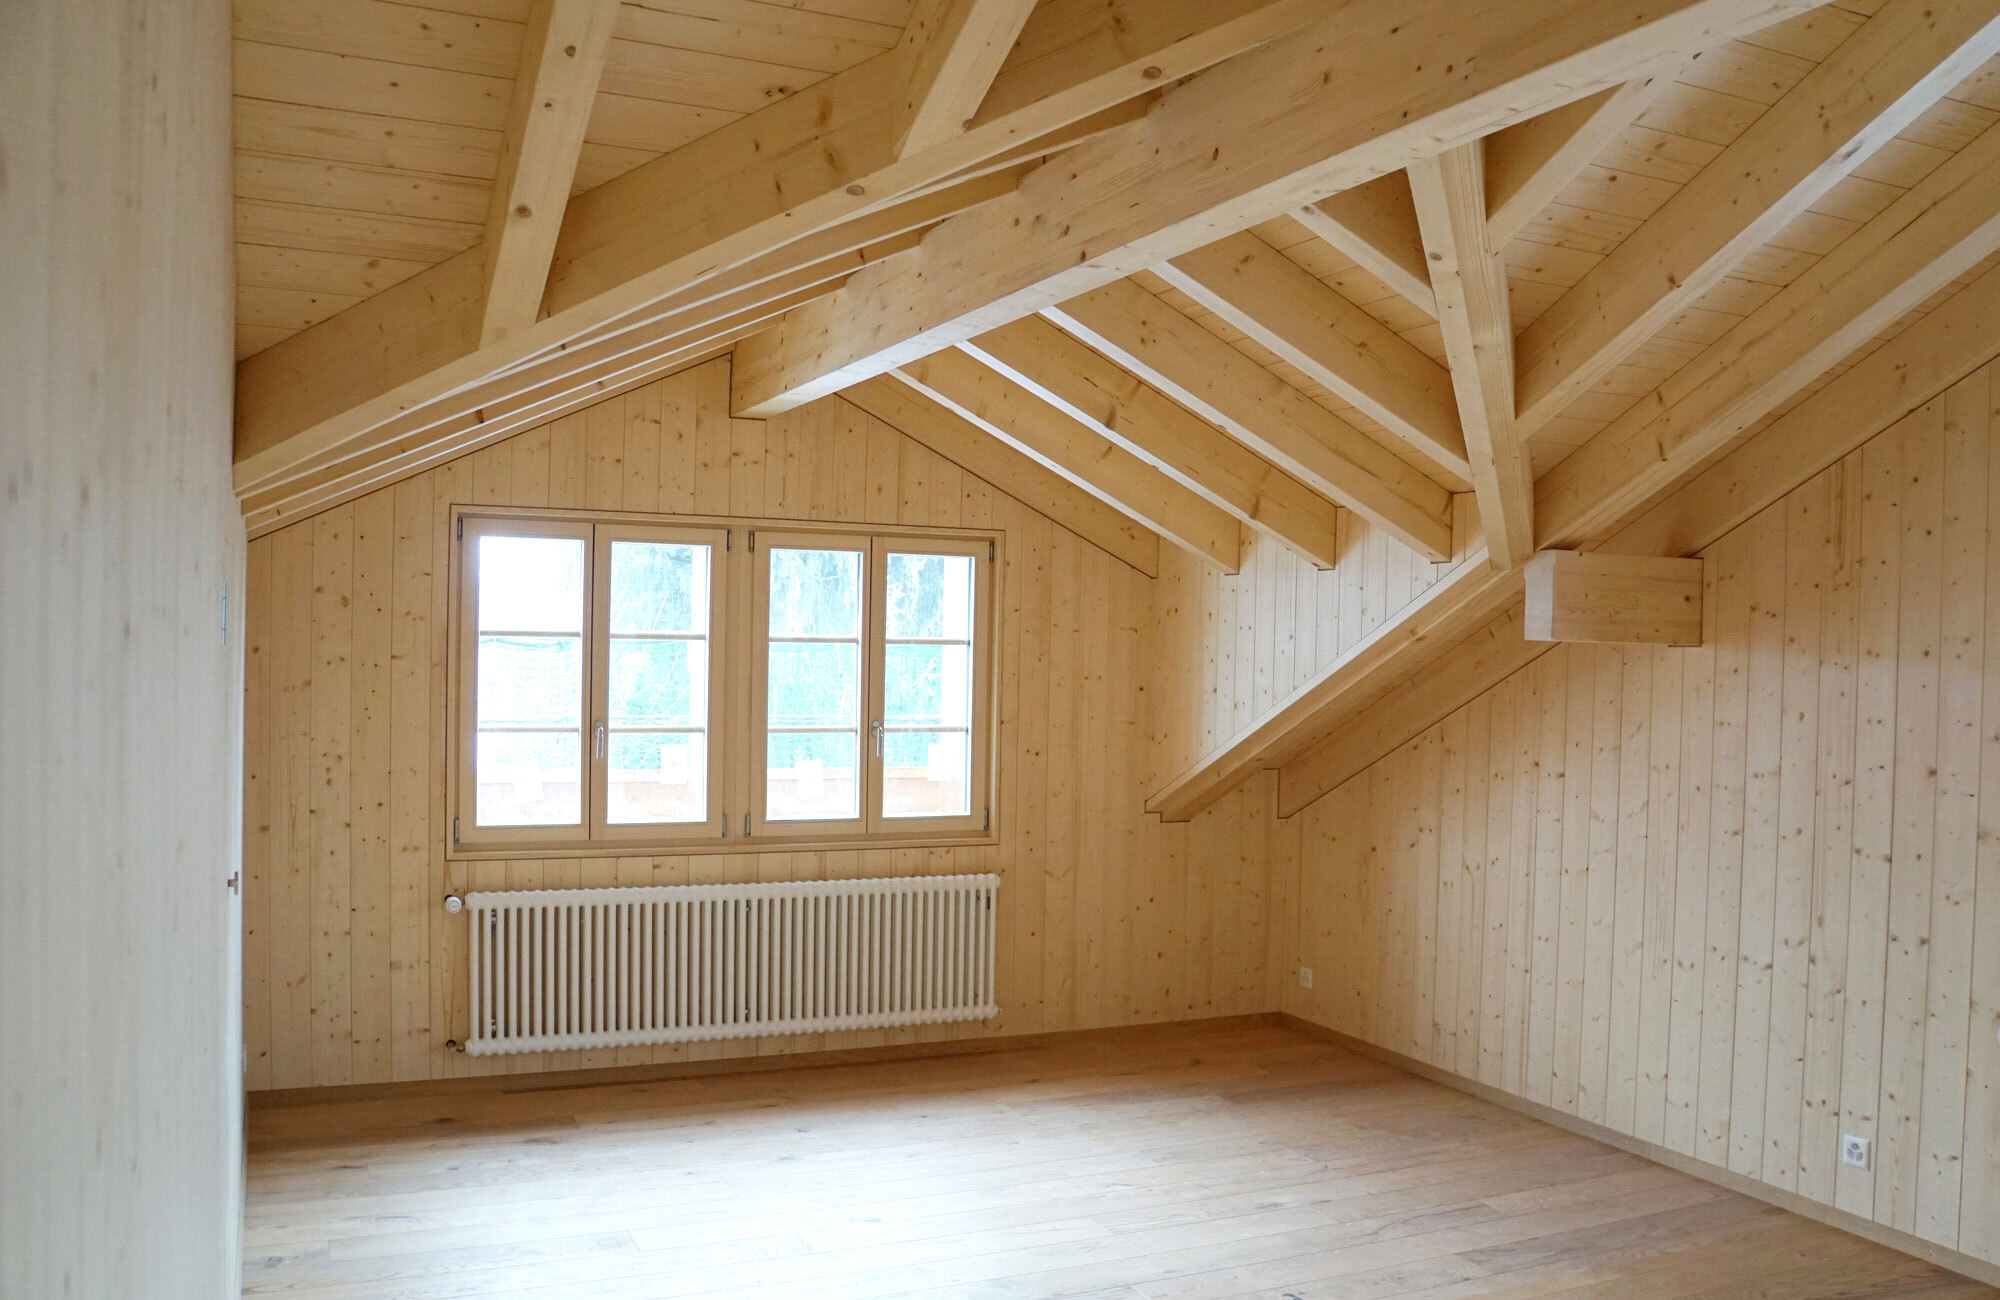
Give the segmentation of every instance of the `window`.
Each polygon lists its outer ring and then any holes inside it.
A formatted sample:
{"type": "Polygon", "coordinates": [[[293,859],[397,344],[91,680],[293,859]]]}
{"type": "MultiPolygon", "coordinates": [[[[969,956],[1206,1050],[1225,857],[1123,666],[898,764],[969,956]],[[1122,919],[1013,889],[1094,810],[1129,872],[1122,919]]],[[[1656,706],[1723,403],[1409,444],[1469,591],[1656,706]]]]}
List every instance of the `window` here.
{"type": "Polygon", "coordinates": [[[914,532],[807,531],[730,521],[667,524],[551,515],[495,517],[468,512],[459,519],[459,646],[455,672],[454,851],[473,855],[525,849],[622,852],[785,844],[962,839],[990,832],[993,539],[914,532]]]}

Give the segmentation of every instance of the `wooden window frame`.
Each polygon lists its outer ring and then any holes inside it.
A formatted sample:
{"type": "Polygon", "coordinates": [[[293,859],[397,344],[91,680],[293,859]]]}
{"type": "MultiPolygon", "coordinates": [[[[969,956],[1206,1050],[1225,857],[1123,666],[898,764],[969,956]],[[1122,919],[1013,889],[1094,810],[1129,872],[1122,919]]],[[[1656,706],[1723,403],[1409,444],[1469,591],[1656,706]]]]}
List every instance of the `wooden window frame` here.
{"type": "Polygon", "coordinates": [[[449,512],[451,555],[446,697],[446,856],[448,860],[667,855],[893,847],[954,847],[998,844],[999,597],[1005,534],[997,530],[814,522],[763,518],[458,505],[449,512]],[[474,745],[476,740],[477,548],[466,543],[494,533],[574,537],[585,542],[586,587],[583,822],[561,827],[478,827],[474,819],[474,745]],[[609,745],[599,754],[594,727],[607,719],[609,558],[612,541],[711,541],[710,681],[708,822],[607,825],[605,802],[609,745]],[[768,822],[763,818],[764,701],[768,618],[767,559],[770,547],[799,541],[863,551],[862,817],[853,820],[768,822]],[[885,818],[878,804],[884,778],[868,724],[880,715],[884,672],[886,555],[893,550],[967,555],[987,561],[975,568],[971,813],[959,818],[885,818]]]}

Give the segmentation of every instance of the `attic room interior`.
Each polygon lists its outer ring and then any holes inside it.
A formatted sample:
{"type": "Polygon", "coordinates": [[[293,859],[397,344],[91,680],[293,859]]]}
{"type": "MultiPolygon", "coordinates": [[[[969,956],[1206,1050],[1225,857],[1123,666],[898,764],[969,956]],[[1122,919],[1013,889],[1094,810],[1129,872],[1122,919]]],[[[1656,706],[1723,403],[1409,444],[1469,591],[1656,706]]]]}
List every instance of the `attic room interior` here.
{"type": "Polygon", "coordinates": [[[1143,1300],[2000,1296],[2000,0],[20,0],[0,47],[0,1295],[9,1300],[524,1300],[746,1297],[1143,1300]]]}

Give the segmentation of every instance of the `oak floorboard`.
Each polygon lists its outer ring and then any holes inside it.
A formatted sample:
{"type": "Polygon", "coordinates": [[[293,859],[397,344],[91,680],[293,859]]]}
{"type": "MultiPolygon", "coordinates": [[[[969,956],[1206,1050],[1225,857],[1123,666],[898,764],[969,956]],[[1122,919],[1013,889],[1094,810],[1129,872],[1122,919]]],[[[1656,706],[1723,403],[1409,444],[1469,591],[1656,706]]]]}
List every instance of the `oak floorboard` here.
{"type": "Polygon", "coordinates": [[[1139,1300],[1360,1296],[1968,1296],[1997,1294],[1943,1270],[1267,1022],[1236,1020],[1091,1032],[968,1054],[607,1084],[541,1084],[528,1075],[502,1089],[267,1106],[251,1111],[244,1295],[304,1300],[748,1296],[1139,1300]]]}

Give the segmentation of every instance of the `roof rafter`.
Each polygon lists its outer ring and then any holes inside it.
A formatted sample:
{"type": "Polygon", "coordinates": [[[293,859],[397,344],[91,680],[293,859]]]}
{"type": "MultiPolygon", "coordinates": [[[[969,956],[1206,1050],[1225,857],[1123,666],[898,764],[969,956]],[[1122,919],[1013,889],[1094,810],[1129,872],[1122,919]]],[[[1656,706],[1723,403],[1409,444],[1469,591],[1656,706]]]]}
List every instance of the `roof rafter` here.
{"type": "Polygon", "coordinates": [[[1152,529],[1072,483],[909,384],[885,374],[846,390],[839,396],[941,456],[982,479],[1147,576],[1158,576],[1160,538],[1152,529]]]}
{"type": "Polygon", "coordinates": [[[1326,388],[1345,398],[1458,480],[1469,478],[1465,441],[1448,371],[1386,326],[1250,232],[1242,232],[1153,268],[1157,274],[1326,388]]]}
{"type": "Polygon", "coordinates": [[[914,362],[891,374],[1077,486],[1136,519],[1166,539],[1232,573],[1240,567],[1241,527],[1234,517],[1157,468],[969,354],[953,348],[914,362]]]}
{"type": "Polygon", "coordinates": [[[1166,91],[1145,121],[1108,132],[1026,179],[1012,199],[947,223],[920,248],[864,273],[839,293],[797,311],[739,348],[734,409],[770,415],[1202,245],[1218,230],[1241,229],[1313,198],[1359,184],[1433,150],[1472,139],[1596,89],[1622,82],[1666,55],[1697,49],[1811,6],[1796,0],[1667,0],[1663,3],[1520,0],[1480,11],[1476,23],[1452,0],[1354,0],[1288,40],[1253,51],[1166,91]]]}
{"type": "Polygon", "coordinates": [[[1625,240],[1520,334],[1518,349],[1519,420],[1531,437],[1639,346],[1999,49],[2000,14],[1991,0],[1890,0],[1625,240]]]}
{"type": "Polygon", "coordinates": [[[1663,69],[1600,92],[1498,132],[1486,140],[1488,237],[1496,247],[1504,247],[1573,179],[1673,81],[1672,73],[1663,69]]]}
{"type": "Polygon", "coordinates": [[[479,304],[483,255],[474,250],[449,259],[247,359],[238,366],[236,451],[239,491],[304,458],[365,438],[385,421],[776,249],[937,183],[1307,23],[1323,9],[1319,0],[1042,0],[968,130],[906,159],[894,155],[899,57],[894,49],[761,109],[569,201],[563,220],[538,322],[496,343],[481,346],[479,304]]]}
{"type": "MultiPolygon", "coordinates": [[[[1646,511],[1607,540],[1603,549],[1630,554],[1690,556],[1920,407],[2000,355],[2000,269],[1994,269],[1646,511]]],[[[1288,817],[1550,648],[1522,640],[1518,605],[1428,663],[1409,667],[1404,678],[1318,744],[1280,767],[1279,814],[1288,817]]]]}
{"type": "MultiPolygon", "coordinates": [[[[1719,339],[1656,396],[1603,430],[1538,483],[1538,542],[1544,547],[1589,547],[1617,534],[1734,438],[1836,362],[2000,247],[2000,127],[1990,128],[1719,339]]],[[[1405,649],[1391,660],[1343,655],[1247,734],[1205,756],[1147,804],[1172,820],[1198,812],[1253,769],[1286,765],[1352,720],[1506,607],[1520,592],[1519,573],[1461,565],[1388,625],[1405,631],[1405,649]]],[[[1921,322],[1879,363],[1864,362],[1785,418],[1786,439],[1811,439],[1843,402],[1880,415],[1886,402],[1910,399],[1909,381],[1892,377],[1908,366],[1919,381],[1944,382],[1971,351],[2000,352],[2000,338],[1969,339],[1996,319],[1986,303],[1939,308],[1937,326],[1921,322]],[[1854,396],[1862,385],[1881,385],[1892,395],[1854,396]]],[[[1329,789],[1346,761],[1332,759],[1294,768],[1292,808],[1329,789]]],[[[1466,663],[1454,658],[1458,674],[1434,699],[1443,706],[1465,683],[1466,663]]],[[[1997,277],[1989,273],[1967,292],[1991,292],[1997,277]]],[[[1664,507],[1649,527],[1664,530],[1674,507],[1664,507]]],[[[1488,665],[1508,663],[1505,654],[1487,657],[1488,665]]]]}
{"type": "Polygon", "coordinates": [[[529,16],[482,247],[481,344],[490,344],[535,323],[587,125],[620,7],[620,0],[535,0],[529,16]]]}
{"type": "Polygon", "coordinates": [[[921,0],[905,29],[900,49],[903,66],[903,94],[895,145],[897,157],[906,157],[960,135],[974,115],[1034,7],[1035,0],[921,0]]]}
{"type": "Polygon", "coordinates": [[[1298,209],[1292,214],[1303,226],[1428,315],[1435,316],[1436,307],[1407,177],[1397,170],[1298,209]]]}
{"type": "Polygon", "coordinates": [[[1051,307],[1046,314],[1050,320],[1316,490],[1382,525],[1405,543],[1433,559],[1448,558],[1453,550],[1449,494],[1442,486],[1136,283],[1122,279],[1051,307]]]}
{"type": "Polygon", "coordinates": [[[1255,529],[1295,549],[1322,567],[1333,567],[1340,558],[1337,511],[1334,501],[1314,491],[1234,438],[1040,317],[1027,317],[970,340],[960,347],[1068,414],[1159,467],[1255,529]]]}

